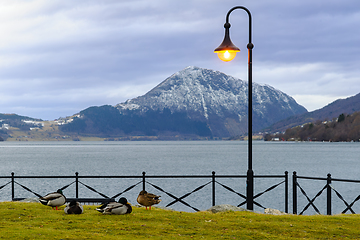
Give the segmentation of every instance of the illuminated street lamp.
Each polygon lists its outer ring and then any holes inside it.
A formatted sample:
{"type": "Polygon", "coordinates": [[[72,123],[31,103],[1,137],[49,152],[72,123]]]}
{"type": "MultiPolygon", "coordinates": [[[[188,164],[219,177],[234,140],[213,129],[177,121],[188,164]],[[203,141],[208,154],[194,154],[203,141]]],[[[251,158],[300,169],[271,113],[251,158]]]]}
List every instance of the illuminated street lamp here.
{"type": "Polygon", "coordinates": [[[248,52],[248,168],[247,172],[246,195],[247,209],[253,210],[254,203],[253,199],[254,193],[254,173],[252,169],[252,50],[254,46],[251,41],[251,15],[250,11],[246,8],[242,6],[237,6],[230,9],[226,16],[226,23],[224,24],[225,30],[225,36],[223,41],[220,46],[215,49],[214,52],[217,53],[219,58],[224,61],[230,61],[234,59],[237,52],[240,52],[240,49],[233,44],[230,39],[230,35],[229,30],[230,27],[229,18],[230,13],[236,9],[241,9],[245,10],[248,14],[249,18],[249,43],[247,44],[248,52]]]}
{"type": "Polygon", "coordinates": [[[240,49],[233,44],[230,39],[229,29],[231,25],[229,24],[231,23],[226,22],[224,26],[225,28],[225,36],[223,41],[219,47],[214,50],[214,52],[218,54],[218,57],[223,61],[230,61],[234,59],[236,55],[237,52],[240,52],[240,49]]]}

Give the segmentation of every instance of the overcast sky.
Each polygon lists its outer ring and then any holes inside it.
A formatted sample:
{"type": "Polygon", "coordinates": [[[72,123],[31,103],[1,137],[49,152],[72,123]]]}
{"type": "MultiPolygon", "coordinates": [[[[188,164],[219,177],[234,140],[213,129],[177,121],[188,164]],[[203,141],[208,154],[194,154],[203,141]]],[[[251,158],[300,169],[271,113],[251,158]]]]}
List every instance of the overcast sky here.
{"type": "Polygon", "coordinates": [[[230,33],[233,43],[242,50],[232,62],[221,62],[212,51],[223,41],[225,16],[232,7],[240,5],[247,7],[252,12],[253,26],[253,82],[270,85],[288,94],[310,111],[318,109],[337,99],[352,96],[360,92],[360,0],[271,0],[150,0],[0,0],[0,113],[11,113],[49,120],[72,115],[90,106],[113,105],[144,94],[172,74],[190,65],[220,71],[247,81],[247,67],[248,17],[245,11],[239,9],[230,14],[230,33]]]}

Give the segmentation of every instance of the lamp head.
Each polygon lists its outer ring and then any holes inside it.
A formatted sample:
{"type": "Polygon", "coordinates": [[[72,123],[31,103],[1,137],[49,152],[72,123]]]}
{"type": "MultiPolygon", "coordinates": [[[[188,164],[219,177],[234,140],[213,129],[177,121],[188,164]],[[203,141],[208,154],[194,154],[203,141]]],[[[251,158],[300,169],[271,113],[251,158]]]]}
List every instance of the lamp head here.
{"type": "Polygon", "coordinates": [[[217,53],[219,58],[223,61],[230,61],[234,59],[236,55],[237,52],[240,52],[240,49],[233,44],[230,39],[230,36],[229,31],[230,25],[229,23],[225,23],[224,28],[225,26],[225,36],[223,41],[214,51],[214,53],[217,53]]]}

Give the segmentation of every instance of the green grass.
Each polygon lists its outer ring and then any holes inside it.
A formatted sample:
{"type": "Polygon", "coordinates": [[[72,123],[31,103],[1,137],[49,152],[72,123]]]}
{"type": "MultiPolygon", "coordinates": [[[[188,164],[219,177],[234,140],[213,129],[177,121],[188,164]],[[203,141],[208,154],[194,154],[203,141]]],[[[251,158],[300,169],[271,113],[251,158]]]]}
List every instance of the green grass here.
{"type": "Polygon", "coordinates": [[[154,208],[147,210],[135,207],[130,215],[103,215],[95,210],[96,206],[84,206],[85,212],[80,215],[67,215],[62,211],[56,211],[39,203],[0,202],[0,239],[360,239],[360,231],[358,226],[360,219],[360,215],[312,216],[300,216],[288,215],[278,216],[259,214],[247,212],[237,212],[215,213],[203,212],[193,213],[170,211],[154,208]]]}

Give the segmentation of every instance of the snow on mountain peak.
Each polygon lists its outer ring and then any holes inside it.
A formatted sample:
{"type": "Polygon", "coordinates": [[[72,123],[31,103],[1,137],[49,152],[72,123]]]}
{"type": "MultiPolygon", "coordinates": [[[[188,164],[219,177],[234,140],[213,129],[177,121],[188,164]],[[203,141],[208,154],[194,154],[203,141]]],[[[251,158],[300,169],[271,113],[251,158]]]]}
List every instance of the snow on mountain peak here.
{"type": "MultiPolygon", "coordinates": [[[[205,119],[209,119],[209,116],[216,116],[223,117],[234,114],[243,120],[248,110],[248,83],[218,71],[190,66],[170,76],[154,88],[144,95],[127,101],[116,106],[120,111],[124,109],[146,111],[150,109],[162,111],[165,107],[172,112],[187,112],[190,118],[193,117],[205,119]]],[[[288,115],[304,109],[300,106],[291,97],[280,91],[268,85],[261,85],[253,82],[253,112],[259,116],[266,117],[269,106],[274,106],[277,108],[286,109],[288,115]]]]}

